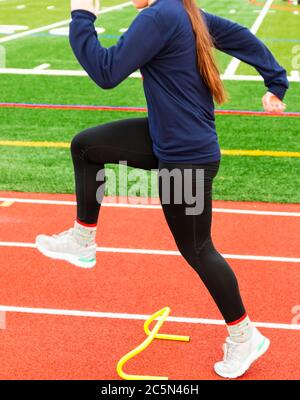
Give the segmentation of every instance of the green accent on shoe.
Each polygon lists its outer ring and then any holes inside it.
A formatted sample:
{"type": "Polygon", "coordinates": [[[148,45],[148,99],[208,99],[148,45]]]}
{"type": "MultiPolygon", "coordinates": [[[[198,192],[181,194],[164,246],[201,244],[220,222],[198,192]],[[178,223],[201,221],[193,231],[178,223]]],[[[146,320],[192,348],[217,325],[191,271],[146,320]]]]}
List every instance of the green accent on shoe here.
{"type": "Polygon", "coordinates": [[[258,351],[260,351],[264,344],[266,339],[264,338],[260,344],[257,350],[258,351]]]}
{"type": "Polygon", "coordinates": [[[93,262],[97,259],[94,258],[88,259],[83,258],[79,258],[79,261],[82,262],[93,262]]]}

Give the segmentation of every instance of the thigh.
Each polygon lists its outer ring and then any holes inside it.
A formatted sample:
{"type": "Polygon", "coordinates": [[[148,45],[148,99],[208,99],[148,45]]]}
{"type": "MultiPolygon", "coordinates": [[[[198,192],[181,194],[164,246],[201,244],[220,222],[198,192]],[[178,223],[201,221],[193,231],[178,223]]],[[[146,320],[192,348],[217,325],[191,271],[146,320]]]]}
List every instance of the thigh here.
{"type": "Polygon", "coordinates": [[[213,180],[217,173],[219,168],[219,162],[200,165],[183,165],[159,164],[159,171],[166,167],[169,171],[173,168],[178,168],[184,176],[183,171],[186,169],[192,169],[192,188],[195,195],[196,190],[200,191],[203,199],[203,211],[194,215],[190,215],[186,212],[190,205],[185,202],[184,187],[184,178],[182,186],[178,188],[175,180],[171,180],[169,189],[162,186],[165,184],[159,177],[159,191],[163,209],[166,220],[175,240],[176,244],[183,255],[192,254],[196,254],[200,252],[203,245],[211,236],[212,202],[212,190],[213,180]],[[167,204],[163,204],[162,197],[162,192],[166,189],[170,191],[170,202],[167,204]],[[202,181],[197,178],[196,173],[197,168],[204,170],[204,175],[202,181]],[[181,195],[182,201],[178,203],[174,201],[176,191],[182,191],[181,195]]]}
{"type": "Polygon", "coordinates": [[[156,169],[158,166],[158,161],[153,152],[152,147],[152,142],[149,131],[148,118],[136,118],[132,119],[126,119],[105,124],[88,129],[75,136],[72,143],[72,147],[80,147],[81,154],[87,161],[98,164],[117,163],[121,161],[126,161],[129,166],[144,169],[156,169]]]}

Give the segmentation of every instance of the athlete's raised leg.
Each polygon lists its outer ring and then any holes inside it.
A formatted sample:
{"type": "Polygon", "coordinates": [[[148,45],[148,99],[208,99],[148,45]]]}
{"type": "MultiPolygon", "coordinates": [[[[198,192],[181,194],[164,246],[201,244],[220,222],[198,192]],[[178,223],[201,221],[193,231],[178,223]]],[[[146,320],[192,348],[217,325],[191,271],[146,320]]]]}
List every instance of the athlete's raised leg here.
{"type": "Polygon", "coordinates": [[[158,168],[158,161],[152,151],[152,143],[149,134],[147,117],[138,119],[130,119],[109,123],[85,130],[74,137],[71,146],[71,150],[74,167],[77,204],[77,218],[73,228],[61,234],[52,236],[39,235],[36,240],[37,247],[45,255],[52,258],[65,260],[79,267],[90,268],[96,265],[96,227],[101,203],[104,193],[105,181],[104,168],[105,164],[112,164],[126,161],[128,166],[150,170],[158,168]],[[96,177],[100,171],[100,180],[96,177]]]}

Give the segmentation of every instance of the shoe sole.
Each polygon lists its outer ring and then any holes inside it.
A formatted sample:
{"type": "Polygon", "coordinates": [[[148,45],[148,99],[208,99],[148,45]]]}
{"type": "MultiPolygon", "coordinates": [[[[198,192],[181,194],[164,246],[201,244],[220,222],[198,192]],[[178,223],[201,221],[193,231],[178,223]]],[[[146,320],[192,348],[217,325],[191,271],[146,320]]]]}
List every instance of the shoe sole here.
{"type": "Polygon", "coordinates": [[[36,243],[37,247],[38,250],[44,255],[52,259],[64,261],[66,261],[78,267],[82,268],[89,269],[93,268],[96,264],[96,260],[88,261],[82,261],[80,260],[75,256],[65,253],[58,253],[49,251],[42,246],[36,243]]]}
{"type": "Polygon", "coordinates": [[[245,374],[246,371],[250,368],[253,363],[266,353],[266,352],[269,348],[270,344],[270,340],[269,339],[265,337],[264,342],[261,348],[254,353],[254,354],[248,357],[248,358],[240,369],[234,373],[229,374],[223,374],[215,370],[216,374],[224,378],[233,379],[238,378],[245,374]]]}

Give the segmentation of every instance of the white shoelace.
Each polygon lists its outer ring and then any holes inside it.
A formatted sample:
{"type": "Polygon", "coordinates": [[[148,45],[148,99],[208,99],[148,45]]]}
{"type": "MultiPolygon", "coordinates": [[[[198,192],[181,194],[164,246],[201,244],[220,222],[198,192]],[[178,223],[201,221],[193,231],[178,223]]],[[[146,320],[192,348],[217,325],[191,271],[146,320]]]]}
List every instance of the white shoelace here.
{"type": "Polygon", "coordinates": [[[93,245],[95,240],[96,231],[89,231],[83,228],[79,227],[75,228],[74,227],[67,230],[58,234],[53,235],[53,238],[58,239],[63,239],[68,237],[72,240],[78,245],[82,247],[87,247],[93,245]]]}
{"type": "Polygon", "coordinates": [[[54,234],[53,237],[56,238],[62,237],[71,234],[69,235],[73,236],[73,228],[70,228],[69,230],[62,232],[58,234],[54,234]]]}
{"type": "Polygon", "coordinates": [[[237,347],[238,349],[239,345],[238,343],[234,343],[228,342],[224,344],[223,348],[224,352],[224,356],[223,359],[224,363],[230,363],[233,361],[239,362],[240,360],[240,354],[238,350],[237,352],[237,347]]]}

